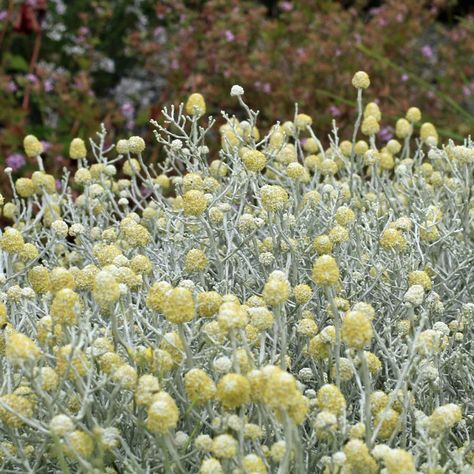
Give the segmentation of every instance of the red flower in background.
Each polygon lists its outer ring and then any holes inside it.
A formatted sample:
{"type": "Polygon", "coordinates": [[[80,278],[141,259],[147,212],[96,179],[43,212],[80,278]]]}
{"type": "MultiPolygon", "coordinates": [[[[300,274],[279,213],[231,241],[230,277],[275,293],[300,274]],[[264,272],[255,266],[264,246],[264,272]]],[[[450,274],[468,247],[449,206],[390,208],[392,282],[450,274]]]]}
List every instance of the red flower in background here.
{"type": "Polygon", "coordinates": [[[37,0],[33,2],[29,1],[24,3],[20,8],[20,12],[16,21],[14,24],[14,31],[20,33],[28,34],[41,32],[41,25],[46,15],[47,9],[47,0],[37,0]]]}

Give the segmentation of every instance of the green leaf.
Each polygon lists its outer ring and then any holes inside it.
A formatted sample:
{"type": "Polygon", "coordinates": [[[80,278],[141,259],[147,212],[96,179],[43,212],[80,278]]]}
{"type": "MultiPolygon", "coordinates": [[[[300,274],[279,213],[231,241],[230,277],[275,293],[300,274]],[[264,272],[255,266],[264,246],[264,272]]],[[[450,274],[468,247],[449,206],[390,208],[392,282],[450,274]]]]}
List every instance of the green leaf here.
{"type": "Polygon", "coordinates": [[[5,62],[5,67],[7,70],[11,70],[23,72],[28,72],[29,66],[26,60],[21,56],[17,55],[13,55],[9,53],[6,53],[5,62]]]}

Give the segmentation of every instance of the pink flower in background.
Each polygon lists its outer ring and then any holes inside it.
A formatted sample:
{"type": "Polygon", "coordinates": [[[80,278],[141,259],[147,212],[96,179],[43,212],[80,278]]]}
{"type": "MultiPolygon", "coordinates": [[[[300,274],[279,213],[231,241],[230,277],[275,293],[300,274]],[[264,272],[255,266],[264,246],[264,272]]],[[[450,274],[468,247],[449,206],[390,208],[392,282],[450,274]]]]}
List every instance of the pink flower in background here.
{"type": "Polygon", "coordinates": [[[261,91],[268,94],[271,93],[272,89],[272,88],[271,84],[267,82],[263,83],[259,81],[255,81],[254,84],[255,89],[259,91],[261,91]]]}
{"type": "Polygon", "coordinates": [[[378,15],[382,10],[382,8],[380,7],[374,7],[369,10],[369,13],[374,16],[378,15]]]}
{"type": "Polygon", "coordinates": [[[51,143],[50,143],[46,141],[41,141],[42,144],[45,152],[47,152],[51,147],[51,143]]]}
{"type": "Polygon", "coordinates": [[[53,81],[50,79],[48,79],[44,81],[44,88],[45,92],[50,92],[52,91],[54,87],[53,86],[53,81]]]}
{"type": "Polygon", "coordinates": [[[12,168],[13,171],[16,171],[22,167],[26,164],[26,160],[24,156],[22,154],[16,153],[8,156],[5,161],[7,166],[11,168],[12,168]]]}
{"type": "Polygon", "coordinates": [[[332,117],[337,117],[341,115],[341,111],[340,110],[337,106],[332,105],[329,107],[329,111],[332,117]]]}
{"type": "Polygon", "coordinates": [[[135,110],[135,109],[132,103],[130,102],[125,102],[121,107],[121,111],[123,115],[127,118],[129,118],[133,117],[135,110]]]}
{"type": "Polygon", "coordinates": [[[6,88],[8,92],[12,92],[12,93],[17,91],[18,90],[17,86],[14,81],[9,81],[6,88]]]}
{"type": "Polygon", "coordinates": [[[392,127],[388,126],[381,128],[378,134],[378,137],[383,141],[387,141],[393,138],[393,131],[392,127]]]}
{"type": "Polygon", "coordinates": [[[423,56],[427,59],[431,60],[434,58],[434,54],[433,49],[428,45],[426,45],[421,48],[421,52],[423,56]]]}
{"type": "Polygon", "coordinates": [[[402,74],[401,78],[400,76],[401,81],[405,82],[408,81],[409,77],[408,75],[404,73],[405,74],[402,74]]]}
{"type": "Polygon", "coordinates": [[[159,27],[156,27],[153,33],[154,38],[158,40],[159,39],[160,39],[165,32],[165,28],[161,26],[157,26],[159,27]]]}
{"type": "Polygon", "coordinates": [[[133,129],[133,128],[135,124],[134,119],[135,113],[135,109],[134,105],[130,102],[125,102],[121,107],[121,111],[127,121],[126,124],[127,129],[133,129]]]}
{"type": "Polygon", "coordinates": [[[5,10],[1,10],[0,13],[0,21],[2,21],[6,19],[8,15],[8,12],[5,10]]]}
{"type": "Polygon", "coordinates": [[[174,58],[171,62],[170,67],[172,70],[177,70],[179,68],[179,64],[177,60],[175,59],[174,58]]]}
{"type": "Polygon", "coordinates": [[[301,47],[296,49],[296,54],[297,52],[298,57],[303,58],[304,58],[306,53],[305,54],[305,49],[301,47]]]}
{"type": "Polygon", "coordinates": [[[293,6],[291,2],[287,1],[283,1],[279,3],[279,5],[280,9],[285,12],[289,12],[293,10],[293,6]]]}
{"type": "Polygon", "coordinates": [[[233,42],[235,40],[235,36],[230,30],[226,30],[224,33],[224,35],[227,41],[229,42],[233,42]]]}
{"type": "Polygon", "coordinates": [[[28,81],[32,82],[33,83],[37,83],[38,81],[38,79],[36,75],[30,73],[26,76],[28,81]]]}

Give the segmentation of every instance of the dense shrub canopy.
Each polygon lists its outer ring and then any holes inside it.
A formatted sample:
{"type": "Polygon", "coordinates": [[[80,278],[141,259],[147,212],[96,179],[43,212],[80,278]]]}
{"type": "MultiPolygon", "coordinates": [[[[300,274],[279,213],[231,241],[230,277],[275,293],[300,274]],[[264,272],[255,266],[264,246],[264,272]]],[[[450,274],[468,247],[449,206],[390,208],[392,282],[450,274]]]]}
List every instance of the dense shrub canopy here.
{"type": "Polygon", "coordinates": [[[335,125],[327,147],[319,139],[317,116],[304,109],[265,130],[246,101],[245,88],[234,84],[229,97],[241,119],[223,112],[223,126],[207,116],[205,98],[196,92],[178,107],[165,107],[159,121],[152,121],[154,137],[165,153],[159,164],[146,163],[151,144],[137,135],[109,144],[105,127],[88,143],[74,137],[68,151],[71,161],[62,178],[43,171],[44,145],[31,133],[23,139],[25,154],[38,165],[31,178],[12,179],[13,199],[0,198],[3,216],[10,224],[0,234],[0,388],[0,468],[1,472],[168,473],[374,473],[403,474],[472,471],[474,365],[472,355],[474,312],[474,202],[473,191],[474,143],[468,138],[459,144],[443,139],[418,107],[410,107],[394,125],[396,139],[380,140],[382,112],[376,103],[366,101],[372,79],[361,70],[351,78],[357,106],[351,140],[340,140],[335,125]],[[214,129],[220,140],[218,158],[210,159],[208,139],[214,129]]]}

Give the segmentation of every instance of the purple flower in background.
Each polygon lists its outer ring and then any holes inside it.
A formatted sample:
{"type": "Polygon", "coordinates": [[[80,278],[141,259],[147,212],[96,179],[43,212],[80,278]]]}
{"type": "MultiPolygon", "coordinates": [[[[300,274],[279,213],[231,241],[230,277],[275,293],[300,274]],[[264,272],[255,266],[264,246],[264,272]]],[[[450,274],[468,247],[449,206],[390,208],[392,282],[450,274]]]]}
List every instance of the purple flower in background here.
{"type": "Polygon", "coordinates": [[[24,156],[21,154],[17,153],[9,155],[6,159],[6,163],[8,167],[12,168],[13,171],[16,171],[26,164],[26,160],[24,156]]]}
{"type": "Polygon", "coordinates": [[[434,54],[433,49],[428,45],[426,45],[421,48],[421,52],[423,56],[427,59],[431,60],[434,58],[434,54]]]}
{"type": "Polygon", "coordinates": [[[226,30],[224,34],[225,37],[228,42],[233,42],[235,40],[235,36],[230,30],[226,30]]]}
{"type": "Polygon", "coordinates": [[[472,92],[469,86],[463,86],[463,92],[464,96],[468,97],[469,96],[470,96],[472,92]]]}
{"type": "Polygon", "coordinates": [[[0,13],[0,21],[2,21],[6,19],[8,15],[8,12],[5,10],[1,10],[0,13]]]}
{"type": "Polygon", "coordinates": [[[400,79],[402,79],[400,80],[404,82],[408,81],[409,77],[408,75],[404,73],[404,75],[403,73],[400,79]]]}
{"type": "Polygon", "coordinates": [[[254,84],[256,90],[261,91],[268,94],[271,93],[272,89],[272,87],[270,83],[263,83],[259,81],[255,81],[254,84]]]}
{"type": "Polygon", "coordinates": [[[164,33],[165,33],[165,29],[161,26],[159,26],[155,28],[153,35],[156,40],[162,39],[161,38],[164,33]]]}
{"type": "Polygon", "coordinates": [[[38,79],[36,75],[30,73],[26,76],[29,81],[33,83],[37,83],[38,81],[38,79]]]}
{"type": "Polygon", "coordinates": [[[179,68],[179,64],[177,60],[175,59],[174,58],[171,62],[170,67],[172,70],[177,70],[179,68]]]}
{"type": "Polygon", "coordinates": [[[383,141],[387,141],[393,138],[393,130],[391,127],[387,126],[381,128],[379,134],[378,132],[378,137],[383,141]]]}
{"type": "Polygon", "coordinates": [[[51,143],[50,143],[46,141],[41,141],[42,144],[45,152],[47,152],[51,147],[51,143]]]}
{"type": "Polygon", "coordinates": [[[130,102],[125,102],[121,107],[121,111],[124,116],[128,119],[132,118],[134,114],[135,110],[135,109],[132,103],[130,102]]]}
{"type": "Polygon", "coordinates": [[[129,129],[133,129],[135,124],[134,119],[135,112],[135,108],[133,104],[130,102],[125,102],[121,107],[121,111],[127,121],[125,126],[129,129]]]}
{"type": "Polygon", "coordinates": [[[57,155],[54,159],[55,163],[59,165],[64,165],[66,163],[64,157],[60,155],[57,155]]]}
{"type": "Polygon", "coordinates": [[[293,10],[293,6],[291,2],[287,1],[283,1],[279,3],[279,5],[280,9],[285,12],[288,12],[293,10]]]}
{"type": "Polygon", "coordinates": [[[53,89],[53,81],[50,79],[48,79],[44,81],[44,88],[45,92],[51,92],[53,89]]]}
{"type": "Polygon", "coordinates": [[[329,107],[329,111],[332,117],[337,117],[341,115],[341,111],[340,110],[337,106],[332,105],[329,107]]]}
{"type": "Polygon", "coordinates": [[[12,93],[17,91],[18,88],[17,87],[14,81],[10,80],[12,81],[9,81],[6,88],[7,88],[7,91],[12,93]]]}

